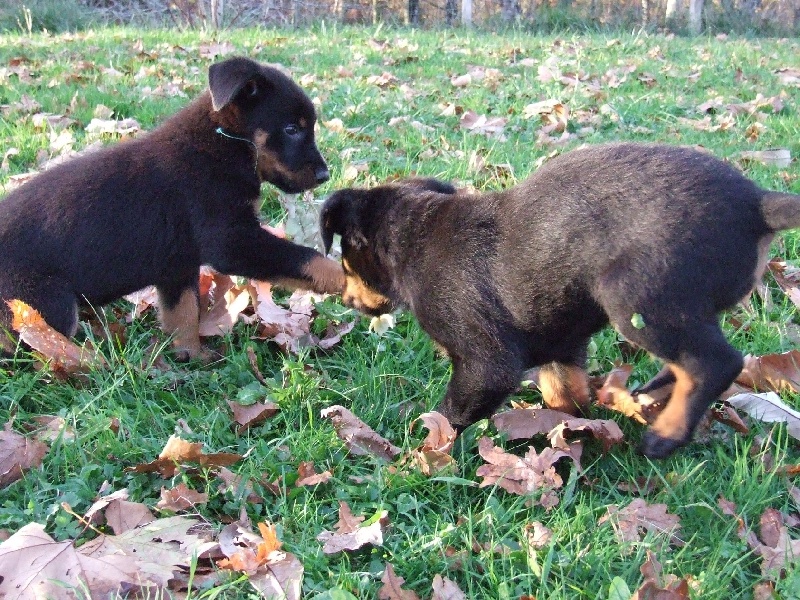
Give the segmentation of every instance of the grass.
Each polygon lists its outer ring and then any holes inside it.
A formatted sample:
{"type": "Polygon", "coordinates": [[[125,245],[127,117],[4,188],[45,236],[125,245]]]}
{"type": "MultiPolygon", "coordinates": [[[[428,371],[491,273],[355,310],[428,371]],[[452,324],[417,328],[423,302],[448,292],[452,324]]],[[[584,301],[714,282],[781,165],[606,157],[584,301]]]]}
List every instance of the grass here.
{"type": "MultiPolygon", "coordinates": [[[[797,445],[783,431],[756,424],[750,436],[726,434],[693,444],[673,458],[653,464],[633,450],[642,428],[614,414],[630,443],[603,455],[597,445],[587,444],[580,476],[564,464],[560,504],[548,512],[498,488],[473,486],[481,462],[473,443],[481,434],[496,435],[483,423],[467,432],[457,455],[459,468],[450,479],[395,472],[374,458],[349,456],[320,410],[341,403],[404,450],[417,447],[425,433],[413,418],[435,406],[446,385],[450,369],[410,316],[402,314],[395,329],[380,338],[368,331],[365,319],[331,351],[289,356],[253,339],[245,324],[224,340],[225,358],[211,367],[176,365],[167,370],[142,369],[157,324],[151,314],[129,326],[124,346],[96,340],[110,366],[91,372],[82,386],[57,383],[22,354],[0,365],[0,422],[13,417],[17,428],[41,414],[60,414],[75,432],[75,441],[56,440],[42,466],[0,493],[0,528],[12,532],[31,521],[42,522],[56,539],[74,538],[83,527],[60,506],[67,502],[77,514],[89,508],[104,481],[130,491],[131,500],[155,505],[161,488],[180,481],[211,496],[198,512],[214,524],[237,518],[243,503],[252,521],[275,521],[286,548],[303,561],[305,598],[339,588],[365,598],[376,597],[385,563],[390,561],[408,588],[427,599],[435,573],[456,580],[468,598],[610,599],[619,577],[632,592],[643,582],[638,568],[652,549],[668,573],[691,578],[694,598],[751,598],[753,585],[761,581],[760,562],[737,535],[737,522],[716,507],[720,496],[736,503],[748,526],[755,526],[766,507],[797,513],[786,491],[790,482],[765,466],[757,436],[767,436],[766,449],[780,465],[798,463],[797,445]],[[124,467],[153,459],[174,432],[213,451],[248,453],[233,469],[256,480],[284,477],[284,492],[262,504],[247,503],[241,494],[220,493],[212,476],[180,476],[173,481],[123,472],[124,467]],[[647,479],[660,483],[645,500],[664,504],[681,519],[682,547],[670,547],[663,537],[649,534],[639,543],[619,545],[610,527],[596,525],[609,504],[627,505],[635,496],[617,486],[647,479]],[[336,523],[339,499],[347,501],[357,516],[388,510],[392,525],[381,548],[326,557],[315,537],[336,523]],[[262,425],[237,435],[224,402],[255,381],[245,349],[254,348],[261,372],[274,381],[268,393],[282,411],[262,425]],[[299,462],[309,460],[334,473],[332,481],[315,489],[293,488],[299,462]],[[529,553],[524,542],[524,527],[538,520],[555,532],[549,546],[529,553]],[[119,431],[108,428],[111,418],[119,420],[119,431]]],[[[556,148],[536,143],[540,121],[523,117],[526,104],[557,98],[572,111],[568,131],[581,134],[563,147],[622,139],[702,145],[720,157],[736,161],[737,152],[783,146],[800,156],[800,88],[781,84],[775,70],[796,65],[798,40],[700,38],[692,40],[643,34],[534,36],[517,33],[326,28],[305,31],[247,30],[219,34],[111,29],[55,36],[11,34],[0,37],[0,105],[10,105],[0,125],[1,152],[18,147],[0,181],[36,167],[37,154],[49,151],[49,135],[13,106],[27,96],[37,99],[44,111],[76,118],[76,148],[84,145],[83,130],[98,103],[113,108],[118,118],[133,117],[147,130],[187,102],[187,98],[148,96],[143,90],[173,81],[191,97],[203,89],[209,60],[200,54],[213,41],[228,41],[241,53],[288,66],[318,104],[322,123],[341,118],[349,134],[322,125],[318,144],[331,165],[332,180],[315,193],[320,196],[347,185],[367,185],[416,172],[490,190],[519,181],[556,148]],[[699,105],[718,96],[725,102],[750,102],[758,96],[782,96],[784,109],[739,113],[727,129],[703,131],[693,127],[699,105]],[[601,78],[612,68],[634,67],[618,88],[602,83],[600,95],[537,78],[538,67],[549,61],[563,71],[601,78]],[[507,118],[504,140],[460,130],[458,116],[441,116],[447,101],[489,117],[507,118]],[[476,65],[500,70],[496,86],[478,82],[456,89],[449,80],[476,65]],[[368,79],[387,72],[397,79],[386,88],[368,79]],[[476,172],[468,167],[474,152],[491,168],[476,172]],[[26,65],[30,80],[5,70],[14,64],[26,65]],[[350,165],[367,166],[352,180],[344,180],[350,165]],[[115,78],[102,72],[111,66],[122,74],[115,78]],[[493,167],[510,164],[510,173],[493,167]],[[764,126],[754,138],[755,122],[764,126]]],[[[745,353],[762,354],[790,350],[797,317],[791,304],[775,291],[773,304],[735,313],[747,326],[737,331],[726,325],[733,343],[745,353]]],[[[800,191],[797,160],[787,170],[751,163],[741,165],[761,186],[800,191]]],[[[603,374],[624,356],[615,333],[606,330],[595,337],[594,367],[603,374]]],[[[234,582],[194,597],[255,598],[245,581],[234,582]]],[[[800,576],[794,571],[775,585],[783,599],[800,596],[800,576]]],[[[786,234],[773,250],[793,262],[799,259],[797,234],[786,234]]],[[[657,364],[637,353],[633,381],[643,381],[656,372],[657,364]]],[[[265,185],[264,208],[268,219],[281,217],[277,192],[265,185]]],[[[522,400],[537,401],[535,392],[523,392],[522,400]]],[[[117,319],[111,307],[104,318],[117,319]]],[[[328,310],[344,310],[332,301],[328,310]]]]}

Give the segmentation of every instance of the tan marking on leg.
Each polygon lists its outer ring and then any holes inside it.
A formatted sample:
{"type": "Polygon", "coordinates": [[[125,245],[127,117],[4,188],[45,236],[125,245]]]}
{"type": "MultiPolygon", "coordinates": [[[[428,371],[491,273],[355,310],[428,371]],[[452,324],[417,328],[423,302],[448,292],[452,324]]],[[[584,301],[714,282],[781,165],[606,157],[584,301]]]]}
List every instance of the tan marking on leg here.
{"type": "Polygon", "coordinates": [[[543,397],[544,402],[549,408],[575,415],[586,412],[590,403],[590,395],[587,375],[585,370],[575,365],[567,365],[559,363],[551,363],[542,367],[539,372],[538,385],[543,397]]]}
{"type": "Polygon", "coordinates": [[[668,364],[669,368],[673,371],[676,378],[672,393],[666,406],[656,419],[651,427],[651,431],[664,438],[683,441],[689,433],[688,397],[696,385],[690,375],[676,364],[668,364]]]}
{"type": "Polygon", "coordinates": [[[202,351],[199,334],[199,310],[198,299],[193,290],[187,289],[182,294],[177,304],[171,308],[167,308],[159,298],[159,311],[160,319],[164,332],[173,336],[173,345],[176,350],[185,351],[191,359],[200,355],[202,351]]]}

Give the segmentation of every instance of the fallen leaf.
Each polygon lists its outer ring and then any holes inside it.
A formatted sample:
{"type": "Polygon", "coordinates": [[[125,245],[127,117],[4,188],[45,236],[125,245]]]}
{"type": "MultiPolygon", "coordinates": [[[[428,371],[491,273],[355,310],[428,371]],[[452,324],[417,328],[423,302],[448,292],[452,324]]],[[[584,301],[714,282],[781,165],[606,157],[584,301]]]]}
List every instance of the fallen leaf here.
{"type": "Polygon", "coordinates": [[[21,301],[16,299],[7,302],[12,314],[12,328],[18,333],[21,340],[42,356],[44,360],[50,363],[52,370],[68,375],[87,371],[91,367],[106,364],[102,357],[85,346],[81,347],[73,343],[65,336],[48,325],[38,311],[21,301]]]}
{"type": "Polygon", "coordinates": [[[208,502],[208,494],[198,492],[189,488],[183,481],[172,489],[161,488],[161,498],[156,505],[156,509],[177,512],[189,509],[194,509],[197,504],[203,504],[208,502]]]}
{"type": "Polygon", "coordinates": [[[624,438],[624,434],[616,423],[610,420],[570,418],[559,424],[552,429],[548,435],[550,441],[552,446],[569,452],[570,447],[565,438],[565,432],[581,432],[586,431],[591,433],[594,438],[600,440],[603,445],[603,451],[608,452],[612,445],[621,444],[624,438]]]}
{"type": "Polygon", "coordinates": [[[7,422],[0,434],[0,490],[21,478],[24,471],[37,467],[41,464],[43,457],[48,453],[48,446],[43,442],[27,438],[11,429],[11,423],[7,422]]]}
{"type": "Polygon", "coordinates": [[[800,539],[790,539],[788,529],[780,512],[774,509],[767,509],[760,518],[760,534],[757,538],[754,533],[745,528],[743,520],[739,517],[739,537],[744,539],[754,552],[762,557],[762,574],[772,580],[784,577],[784,571],[788,568],[796,568],[800,558],[800,539]]]}
{"type": "Polygon", "coordinates": [[[561,450],[546,448],[538,455],[532,446],[523,458],[506,452],[500,448],[495,446],[490,438],[482,437],[478,443],[479,454],[488,463],[478,468],[476,474],[484,478],[478,487],[485,487],[491,485],[497,485],[509,492],[520,495],[527,495],[537,493],[545,493],[561,487],[563,483],[562,478],[556,472],[553,466],[556,461],[568,454],[561,450]]]}
{"type": "Polygon", "coordinates": [[[429,432],[421,447],[412,451],[411,456],[412,463],[416,465],[423,474],[428,476],[438,473],[454,464],[454,460],[451,454],[455,439],[457,434],[445,417],[437,412],[433,411],[421,415],[411,423],[412,428],[417,421],[422,422],[429,432]]]}
{"type": "Polygon", "coordinates": [[[402,589],[402,586],[405,581],[404,578],[400,577],[395,574],[391,563],[387,563],[384,572],[381,578],[383,585],[378,591],[378,596],[379,600],[419,600],[419,596],[412,591],[402,589]]]}
{"type": "Polygon", "coordinates": [[[625,507],[620,509],[617,505],[610,505],[606,507],[607,513],[598,520],[598,525],[610,522],[619,541],[624,544],[640,541],[647,532],[657,537],[666,536],[673,545],[683,545],[682,541],[677,536],[680,526],[678,516],[668,513],[666,504],[650,504],[638,497],[625,507]]]}
{"type": "Polygon", "coordinates": [[[22,600],[38,600],[45,598],[52,600],[73,600],[77,589],[87,589],[93,598],[108,597],[115,594],[126,583],[134,586],[147,581],[140,572],[140,566],[135,558],[121,554],[98,557],[87,556],[76,549],[71,541],[56,542],[45,533],[43,524],[30,523],[19,530],[0,545],[0,597],[22,600]]]}
{"type": "Polygon", "coordinates": [[[646,395],[633,396],[627,389],[625,384],[633,369],[632,365],[622,365],[613,369],[607,376],[602,386],[597,392],[597,405],[618,412],[633,419],[642,424],[650,424],[661,410],[656,410],[659,403],[646,395]]]}
{"type": "Polygon", "coordinates": [[[181,465],[186,463],[195,464],[201,467],[223,467],[231,465],[241,459],[242,455],[226,453],[202,454],[202,443],[190,443],[174,435],[170,438],[157,459],[149,463],[126,468],[126,472],[146,473],[151,472],[157,472],[165,479],[172,477],[179,471],[181,465]]]}
{"type": "Polygon", "coordinates": [[[758,151],[743,151],[739,153],[739,158],[744,162],[756,162],[778,168],[788,168],[791,163],[791,154],[790,149],[774,149],[758,151]]]}
{"type": "Polygon", "coordinates": [[[346,445],[350,453],[357,455],[371,455],[389,462],[401,452],[399,448],[378,434],[359,419],[350,411],[341,405],[334,405],[321,411],[322,418],[331,419],[338,436],[346,445]]]}
{"type": "Polygon", "coordinates": [[[549,409],[538,409],[528,408],[520,409],[517,408],[495,414],[491,419],[498,432],[506,434],[507,440],[528,439],[536,435],[549,434],[552,430],[563,422],[575,418],[570,414],[549,409]]]}
{"type": "Polygon", "coordinates": [[[438,574],[436,574],[433,579],[432,586],[433,593],[430,600],[466,600],[467,598],[463,591],[459,588],[457,584],[451,580],[438,574]]]}
{"type": "Polygon", "coordinates": [[[237,424],[236,431],[239,433],[272,417],[280,410],[279,406],[273,402],[269,402],[257,403],[245,406],[237,402],[228,400],[227,403],[233,413],[234,420],[237,424]]]}
{"type": "Polygon", "coordinates": [[[141,503],[124,500],[113,500],[105,510],[105,516],[107,524],[111,527],[114,533],[118,535],[154,521],[155,519],[147,506],[141,503]]]}
{"type": "Polygon", "coordinates": [[[541,549],[549,545],[553,532],[541,523],[537,521],[526,524],[523,531],[524,541],[533,549],[541,549]]]}
{"type": "Polygon", "coordinates": [[[339,519],[335,525],[336,533],[351,533],[357,530],[365,519],[365,516],[355,516],[353,515],[349,506],[345,501],[339,501],[339,519]]]}
{"type": "Polygon", "coordinates": [[[366,545],[379,546],[383,545],[383,530],[389,523],[388,512],[384,510],[376,515],[365,525],[359,522],[357,527],[353,528],[358,518],[352,516],[348,505],[340,501],[340,516],[337,526],[342,528],[336,532],[324,531],[315,538],[323,544],[323,554],[334,554],[344,551],[352,551],[360,549],[366,545]]]}
{"type": "Polygon", "coordinates": [[[785,353],[759,356],[747,355],[744,359],[744,366],[740,374],[736,379],[736,383],[750,389],[761,391],[773,391],[778,392],[785,391],[800,392],[800,350],[793,350],[785,353]]]}
{"type": "Polygon", "coordinates": [[[747,413],[751,417],[766,423],[786,423],[788,433],[796,439],[800,439],[800,412],[796,411],[785,404],[777,393],[772,392],[758,394],[752,393],[743,393],[727,398],[726,402],[737,409],[747,413]]]}
{"type": "Polygon", "coordinates": [[[663,575],[661,565],[657,560],[653,552],[647,549],[647,558],[640,568],[645,580],[641,587],[632,595],[631,600],[689,600],[689,586],[687,581],[674,575],[663,575]]]}
{"type": "Polygon", "coordinates": [[[314,468],[314,464],[311,460],[299,463],[298,470],[299,477],[295,484],[296,487],[309,486],[314,486],[325,483],[332,477],[332,473],[327,470],[321,473],[317,473],[314,468]]]}
{"type": "Polygon", "coordinates": [[[67,425],[66,420],[62,417],[50,415],[37,415],[32,420],[40,427],[36,432],[35,436],[39,441],[51,443],[59,439],[65,442],[70,442],[75,440],[75,433],[73,428],[67,425]]]}

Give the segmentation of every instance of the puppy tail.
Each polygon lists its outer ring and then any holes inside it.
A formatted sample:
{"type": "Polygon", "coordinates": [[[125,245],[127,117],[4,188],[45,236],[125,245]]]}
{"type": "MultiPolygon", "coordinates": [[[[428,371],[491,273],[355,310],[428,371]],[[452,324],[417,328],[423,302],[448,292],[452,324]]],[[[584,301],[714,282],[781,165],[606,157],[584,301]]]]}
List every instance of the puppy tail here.
{"type": "Polygon", "coordinates": [[[766,192],[762,198],[761,204],[761,211],[766,223],[771,230],[778,231],[789,229],[800,228],[800,195],[780,192],[766,192]]]}

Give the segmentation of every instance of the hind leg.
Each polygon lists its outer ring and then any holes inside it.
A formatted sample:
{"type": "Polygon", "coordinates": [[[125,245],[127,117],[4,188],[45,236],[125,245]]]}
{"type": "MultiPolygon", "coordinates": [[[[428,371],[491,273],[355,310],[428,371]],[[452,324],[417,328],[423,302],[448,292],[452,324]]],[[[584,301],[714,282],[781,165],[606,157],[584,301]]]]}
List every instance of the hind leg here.
{"type": "Polygon", "coordinates": [[[656,322],[648,322],[645,316],[645,326],[642,330],[620,327],[624,335],[634,342],[665,361],[670,373],[657,378],[663,383],[674,379],[674,385],[666,406],[645,434],[640,449],[643,454],[651,458],[665,458],[690,441],[695,428],[709,407],[732,382],[742,369],[743,359],[741,354],[728,344],[716,320],[701,322],[684,322],[679,326],[662,326],[656,322]]]}
{"type": "Polygon", "coordinates": [[[575,364],[567,364],[554,362],[540,367],[538,386],[542,394],[543,400],[548,408],[564,412],[572,415],[587,414],[590,403],[590,394],[587,374],[585,369],[575,364]]]}
{"type": "Polygon", "coordinates": [[[173,336],[173,346],[181,359],[194,358],[202,355],[202,347],[199,335],[199,317],[198,280],[195,276],[191,282],[173,283],[157,286],[159,315],[163,331],[169,335],[173,336]]]}

